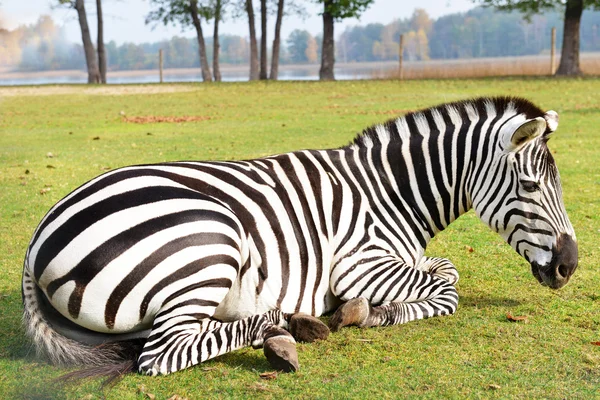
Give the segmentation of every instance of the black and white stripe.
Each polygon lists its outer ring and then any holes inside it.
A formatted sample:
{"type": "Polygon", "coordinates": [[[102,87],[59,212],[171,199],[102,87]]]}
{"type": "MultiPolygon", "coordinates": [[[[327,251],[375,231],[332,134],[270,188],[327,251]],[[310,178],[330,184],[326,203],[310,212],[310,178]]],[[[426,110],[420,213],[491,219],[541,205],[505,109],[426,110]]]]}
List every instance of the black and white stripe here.
{"type": "Polygon", "coordinates": [[[248,344],[260,345],[264,331],[271,326],[286,326],[290,315],[300,312],[318,316],[333,310],[342,302],[358,298],[372,309],[359,325],[386,325],[455,312],[458,300],[454,286],[459,276],[449,260],[424,257],[425,246],[434,235],[471,208],[533,265],[548,265],[561,235],[575,236],[563,207],[558,171],[545,143],[558,122],[554,112],[545,113],[524,99],[484,98],[429,108],[367,129],[348,146],[330,150],[307,150],[240,162],[181,162],[125,167],[105,174],[78,188],[50,209],[34,233],[25,259],[23,293],[29,335],[57,362],[81,362],[75,353],[88,351],[66,337],[104,341],[138,336],[147,340],[138,361],[140,371],[151,374],[170,373],[248,344]]]}

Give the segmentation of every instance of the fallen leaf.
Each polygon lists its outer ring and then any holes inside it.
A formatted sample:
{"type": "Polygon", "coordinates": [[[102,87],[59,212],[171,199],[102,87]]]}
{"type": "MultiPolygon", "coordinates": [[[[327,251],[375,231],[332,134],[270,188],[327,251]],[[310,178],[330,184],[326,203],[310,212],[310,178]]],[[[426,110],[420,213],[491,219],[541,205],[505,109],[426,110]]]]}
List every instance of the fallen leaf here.
{"type": "Polygon", "coordinates": [[[496,384],[489,384],[488,387],[488,389],[492,390],[496,390],[501,389],[501,386],[496,384]]]}
{"type": "Polygon", "coordinates": [[[137,392],[140,394],[144,395],[150,400],[155,400],[156,396],[154,394],[150,393],[147,392],[147,388],[143,384],[139,386],[138,385],[137,392]]]}
{"type": "Polygon", "coordinates": [[[269,380],[276,379],[277,377],[277,371],[273,371],[271,372],[266,372],[262,373],[259,375],[261,379],[269,380]]]}
{"type": "Polygon", "coordinates": [[[53,153],[49,152],[46,154],[47,159],[48,158],[52,158],[54,157],[53,153]]]}
{"type": "Polygon", "coordinates": [[[100,137],[98,136],[94,137],[93,136],[92,140],[100,140],[100,137]]]}
{"type": "Polygon", "coordinates": [[[527,316],[514,316],[509,313],[508,312],[506,316],[509,321],[514,322],[524,321],[525,323],[527,320],[527,316]]]}
{"type": "Polygon", "coordinates": [[[43,195],[48,192],[51,191],[51,188],[44,188],[42,189],[38,192],[42,195],[43,195]]]}
{"type": "Polygon", "coordinates": [[[189,400],[185,397],[180,396],[176,394],[172,396],[167,400],[189,400]]]}
{"type": "Polygon", "coordinates": [[[591,344],[596,346],[600,346],[600,341],[594,341],[596,342],[591,342],[591,344]]]}
{"type": "Polygon", "coordinates": [[[468,245],[467,246],[466,244],[465,249],[470,253],[474,252],[474,248],[468,245]]]}
{"type": "Polygon", "coordinates": [[[46,168],[51,169],[55,169],[56,167],[52,165],[47,165],[46,168]]]}

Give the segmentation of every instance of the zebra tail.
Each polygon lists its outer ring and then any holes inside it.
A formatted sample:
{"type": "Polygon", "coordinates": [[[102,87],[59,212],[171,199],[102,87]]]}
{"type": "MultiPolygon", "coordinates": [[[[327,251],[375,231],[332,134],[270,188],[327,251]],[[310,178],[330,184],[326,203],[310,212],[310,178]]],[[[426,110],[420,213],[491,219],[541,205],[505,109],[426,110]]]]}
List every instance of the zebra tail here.
{"type": "Polygon", "coordinates": [[[67,337],[57,330],[56,327],[64,326],[66,318],[59,314],[48,302],[43,292],[32,279],[27,267],[25,267],[23,274],[22,296],[24,309],[23,324],[27,335],[33,344],[39,357],[47,357],[52,364],[62,366],[86,366],[80,371],[85,374],[75,374],[79,371],[64,376],[73,374],[70,379],[80,379],[95,376],[111,377],[116,374],[119,376],[136,369],[136,362],[143,345],[143,340],[138,339],[104,343],[95,346],[83,343],[67,337]]]}

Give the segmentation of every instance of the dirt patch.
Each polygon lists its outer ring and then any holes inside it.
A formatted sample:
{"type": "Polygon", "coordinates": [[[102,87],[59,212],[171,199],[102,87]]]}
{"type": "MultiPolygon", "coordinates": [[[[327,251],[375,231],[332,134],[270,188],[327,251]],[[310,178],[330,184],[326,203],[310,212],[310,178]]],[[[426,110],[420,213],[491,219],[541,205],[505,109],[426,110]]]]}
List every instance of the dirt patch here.
{"type": "Polygon", "coordinates": [[[210,120],[212,117],[204,116],[134,116],[132,117],[123,117],[124,122],[141,124],[158,123],[170,123],[193,122],[210,120]]]}

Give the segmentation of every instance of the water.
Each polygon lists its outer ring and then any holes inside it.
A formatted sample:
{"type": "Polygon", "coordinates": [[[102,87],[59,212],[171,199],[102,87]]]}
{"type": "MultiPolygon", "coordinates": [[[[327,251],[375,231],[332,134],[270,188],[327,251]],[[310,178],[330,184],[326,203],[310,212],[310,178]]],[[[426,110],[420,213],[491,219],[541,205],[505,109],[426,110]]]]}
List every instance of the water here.
{"type": "MultiPolygon", "coordinates": [[[[46,72],[22,73],[0,73],[0,86],[29,85],[56,84],[82,84],[87,83],[87,74],[83,71],[50,71],[46,72]]],[[[334,69],[336,80],[371,79],[379,74],[396,66],[395,62],[373,63],[341,64],[334,69]]],[[[107,78],[109,84],[132,84],[157,83],[159,78],[157,69],[146,71],[129,71],[109,72],[107,78]]],[[[281,66],[279,72],[279,80],[318,80],[319,65],[309,65],[305,66],[281,66]]],[[[163,82],[198,82],[202,81],[200,70],[188,69],[186,70],[165,70],[163,77],[163,82]]],[[[248,70],[242,67],[225,66],[222,70],[222,80],[228,82],[248,81],[248,70]]]]}

